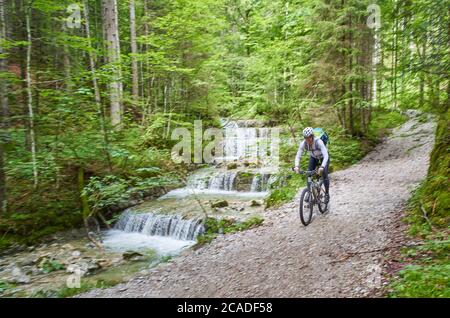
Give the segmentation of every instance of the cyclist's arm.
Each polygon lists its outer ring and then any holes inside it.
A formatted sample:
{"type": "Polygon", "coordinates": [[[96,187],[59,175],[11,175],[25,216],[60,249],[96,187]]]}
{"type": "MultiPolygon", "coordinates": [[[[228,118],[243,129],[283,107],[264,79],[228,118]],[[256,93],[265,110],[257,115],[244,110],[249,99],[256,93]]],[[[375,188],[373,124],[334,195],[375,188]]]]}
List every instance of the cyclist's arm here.
{"type": "Polygon", "coordinates": [[[304,151],[304,141],[302,141],[299,146],[295,159],[295,167],[300,167],[301,158],[304,151]]]}
{"type": "Polygon", "coordinates": [[[321,167],[325,168],[326,164],[327,165],[329,158],[328,150],[327,149],[325,145],[321,139],[318,140],[318,145],[320,149],[323,156],[322,164],[321,167]]]}

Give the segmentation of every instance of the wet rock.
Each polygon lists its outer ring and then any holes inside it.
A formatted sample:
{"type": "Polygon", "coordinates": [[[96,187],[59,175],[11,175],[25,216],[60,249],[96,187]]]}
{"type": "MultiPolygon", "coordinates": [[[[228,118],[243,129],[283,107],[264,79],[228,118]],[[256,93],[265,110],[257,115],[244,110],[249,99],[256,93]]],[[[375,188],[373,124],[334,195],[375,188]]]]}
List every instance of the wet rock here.
{"type": "Polygon", "coordinates": [[[31,266],[35,264],[35,260],[33,259],[25,259],[21,261],[20,264],[20,265],[24,267],[29,266],[31,266]]]}
{"type": "Polygon", "coordinates": [[[258,201],[254,200],[252,200],[250,204],[251,207],[257,207],[262,205],[262,203],[258,201]]]}
{"type": "Polygon", "coordinates": [[[83,261],[77,263],[71,264],[67,267],[66,272],[69,273],[74,273],[83,277],[96,271],[102,267],[94,261],[83,261]]]}
{"type": "Polygon", "coordinates": [[[218,208],[227,207],[229,205],[228,201],[224,200],[219,200],[217,201],[216,201],[211,204],[211,208],[218,208]]]}
{"type": "Polygon", "coordinates": [[[232,162],[233,163],[229,163],[227,166],[227,169],[230,170],[236,169],[237,168],[237,164],[236,162],[232,162]]]}
{"type": "Polygon", "coordinates": [[[255,174],[250,172],[242,171],[241,171],[237,173],[235,180],[235,188],[236,190],[241,192],[250,191],[253,180],[255,174]]]}
{"type": "Polygon", "coordinates": [[[81,256],[81,252],[76,250],[72,252],[71,255],[73,258],[79,258],[81,256]]]}
{"type": "Polygon", "coordinates": [[[12,270],[11,272],[11,276],[12,275],[8,281],[11,283],[16,284],[29,284],[31,281],[30,277],[26,274],[23,271],[20,267],[15,266],[12,270]]]}
{"type": "Polygon", "coordinates": [[[105,259],[95,259],[91,262],[93,262],[99,266],[101,268],[105,268],[111,266],[111,262],[109,260],[105,259]]]}
{"type": "Polygon", "coordinates": [[[122,254],[122,258],[125,260],[132,261],[136,261],[143,260],[144,256],[144,255],[138,252],[134,251],[126,251],[122,254]]]}

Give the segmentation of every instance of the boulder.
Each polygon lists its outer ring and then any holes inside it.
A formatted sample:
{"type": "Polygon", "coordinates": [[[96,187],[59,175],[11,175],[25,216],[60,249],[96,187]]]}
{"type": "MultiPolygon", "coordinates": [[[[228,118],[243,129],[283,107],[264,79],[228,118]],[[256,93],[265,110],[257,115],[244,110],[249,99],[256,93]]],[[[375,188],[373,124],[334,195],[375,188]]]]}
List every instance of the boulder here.
{"type": "Polygon", "coordinates": [[[246,172],[242,171],[237,173],[235,180],[235,189],[238,191],[243,192],[250,191],[254,175],[254,173],[246,172]]]}
{"type": "Polygon", "coordinates": [[[76,263],[71,264],[67,266],[66,272],[69,273],[74,273],[79,275],[82,277],[92,273],[96,271],[102,267],[93,260],[90,261],[83,261],[76,263]]]}
{"type": "Polygon", "coordinates": [[[24,273],[20,267],[15,266],[15,267],[12,268],[11,273],[12,276],[10,277],[8,281],[11,283],[16,284],[29,284],[31,281],[30,277],[24,273]]]}
{"type": "Polygon", "coordinates": [[[262,205],[261,202],[254,200],[252,200],[250,204],[251,207],[257,207],[262,205]]]}
{"type": "Polygon", "coordinates": [[[232,162],[227,165],[227,169],[230,170],[236,169],[238,165],[237,164],[236,162],[232,162]]]}
{"type": "Polygon", "coordinates": [[[132,261],[136,261],[143,260],[144,256],[144,255],[138,252],[134,251],[126,251],[122,254],[122,258],[125,260],[132,261]]]}
{"type": "Polygon", "coordinates": [[[220,200],[216,201],[212,203],[211,204],[211,208],[220,208],[229,206],[229,205],[228,201],[224,200],[220,200]]]}

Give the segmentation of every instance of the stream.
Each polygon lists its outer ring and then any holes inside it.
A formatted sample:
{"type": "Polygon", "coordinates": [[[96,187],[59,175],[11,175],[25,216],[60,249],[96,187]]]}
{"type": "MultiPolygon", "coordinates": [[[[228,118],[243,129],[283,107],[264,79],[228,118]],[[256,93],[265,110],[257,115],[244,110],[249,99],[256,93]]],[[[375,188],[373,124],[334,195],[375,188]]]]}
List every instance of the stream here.
{"type": "Polygon", "coordinates": [[[57,235],[51,243],[28,248],[27,250],[0,258],[0,297],[67,297],[59,291],[67,289],[68,280],[75,275],[80,276],[83,283],[78,288],[92,284],[98,287],[99,282],[112,285],[125,281],[138,274],[144,274],[159,263],[165,262],[196,243],[197,236],[205,232],[202,222],[205,216],[243,221],[250,217],[260,215],[264,209],[263,204],[276,170],[272,165],[271,156],[274,150],[268,147],[270,128],[261,127],[260,122],[250,121],[224,121],[223,156],[214,158],[213,164],[195,171],[188,177],[185,187],[173,190],[161,197],[127,209],[120,214],[112,229],[102,232],[103,249],[98,249],[83,236],[82,231],[74,231],[57,235]]]}
{"type": "Polygon", "coordinates": [[[229,121],[223,120],[225,135],[221,146],[223,150],[223,156],[214,158],[214,164],[196,171],[189,176],[185,187],[173,190],[156,200],[149,201],[124,211],[112,230],[106,232],[104,244],[109,249],[119,251],[130,249],[137,250],[148,248],[154,248],[159,254],[168,255],[173,255],[185,248],[193,245],[196,241],[196,237],[205,231],[201,221],[206,215],[218,218],[230,218],[241,221],[251,216],[258,215],[263,209],[263,200],[268,193],[268,189],[272,181],[275,170],[271,165],[269,151],[270,128],[254,127],[255,122],[241,121],[229,121]]]}

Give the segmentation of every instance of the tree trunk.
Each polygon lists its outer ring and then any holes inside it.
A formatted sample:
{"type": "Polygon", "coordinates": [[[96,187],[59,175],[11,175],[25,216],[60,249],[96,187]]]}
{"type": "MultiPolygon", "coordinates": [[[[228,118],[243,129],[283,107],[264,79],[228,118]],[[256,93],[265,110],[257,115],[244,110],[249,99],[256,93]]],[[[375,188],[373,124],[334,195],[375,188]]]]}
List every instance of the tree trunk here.
{"type": "MultiPolygon", "coordinates": [[[[103,111],[100,92],[98,84],[95,63],[95,57],[91,50],[89,53],[89,62],[92,79],[94,90],[94,95],[97,112],[99,118],[101,131],[103,136],[103,144],[104,151],[108,166],[109,171],[112,172],[112,165],[110,156],[109,151],[109,142],[108,133],[105,126],[105,116],[103,111]]],[[[92,45],[89,17],[89,7],[88,0],[84,0],[85,29],[88,42],[88,45],[91,49],[92,45]]]]}
{"type": "MultiPolygon", "coordinates": [[[[6,126],[8,126],[9,111],[8,94],[7,95],[8,90],[8,86],[6,81],[4,78],[0,78],[0,98],[2,119],[2,123],[6,126]]],[[[5,0],[0,0],[0,38],[6,39],[7,35],[6,27],[5,10],[5,0]]],[[[8,59],[4,58],[0,60],[0,72],[7,72],[7,60],[8,59]]],[[[4,54],[5,52],[0,42],[0,55],[4,54]]]]}
{"type": "Polygon", "coordinates": [[[394,17],[394,22],[393,43],[392,65],[392,88],[393,104],[394,108],[397,108],[397,79],[398,47],[398,13],[399,13],[397,1],[393,1],[395,2],[394,17]]]}
{"type": "Polygon", "coordinates": [[[117,0],[102,0],[102,12],[104,37],[106,41],[107,55],[107,62],[111,64],[113,69],[113,73],[108,85],[110,98],[110,104],[111,122],[114,127],[120,129],[121,127],[123,111],[122,98],[123,93],[122,76],[120,61],[120,45],[118,23],[117,0]]]}
{"type": "MultiPolygon", "coordinates": [[[[0,99],[1,109],[0,132],[0,215],[6,215],[7,211],[7,190],[6,186],[5,163],[5,152],[4,148],[5,140],[4,135],[8,124],[9,108],[7,91],[8,89],[6,79],[0,77],[0,99]]],[[[6,33],[5,6],[5,0],[0,0],[0,39],[6,39],[6,33]]],[[[6,58],[0,58],[0,72],[4,72],[7,71],[7,62],[6,58]]],[[[0,41],[0,57],[5,53],[0,41]]]]}
{"type": "Polygon", "coordinates": [[[32,160],[33,174],[34,188],[36,189],[38,185],[38,175],[36,153],[36,140],[34,126],[33,100],[32,91],[31,66],[32,38],[31,33],[31,6],[28,2],[28,8],[26,8],[26,23],[28,46],[27,45],[26,72],[27,93],[28,101],[28,114],[30,134],[30,141],[32,160]]]}
{"type": "Polygon", "coordinates": [[[139,82],[138,65],[136,57],[137,52],[136,31],[136,25],[135,8],[135,4],[134,0],[130,0],[130,39],[131,45],[132,77],[132,96],[137,100],[139,96],[139,82]]]}

